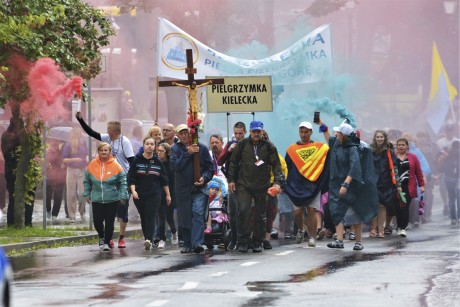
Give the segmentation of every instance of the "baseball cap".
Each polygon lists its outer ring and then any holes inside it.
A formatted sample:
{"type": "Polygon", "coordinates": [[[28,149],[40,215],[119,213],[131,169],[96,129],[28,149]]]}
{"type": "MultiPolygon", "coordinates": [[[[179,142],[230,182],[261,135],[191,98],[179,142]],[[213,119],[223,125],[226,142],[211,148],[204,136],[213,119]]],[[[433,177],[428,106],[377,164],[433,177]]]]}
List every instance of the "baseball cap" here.
{"type": "Polygon", "coordinates": [[[304,121],[300,123],[299,128],[304,127],[311,130],[313,129],[313,127],[311,123],[306,121],[304,121]]]}
{"type": "Polygon", "coordinates": [[[334,127],[333,130],[337,132],[339,132],[347,136],[350,136],[353,132],[354,131],[351,125],[350,125],[346,123],[342,123],[339,127],[334,127]]]}
{"type": "Polygon", "coordinates": [[[186,129],[189,130],[189,127],[185,124],[181,124],[177,126],[176,129],[176,133],[180,133],[179,132],[186,129]]]}
{"type": "Polygon", "coordinates": [[[264,126],[262,122],[260,121],[252,121],[250,124],[250,128],[251,132],[253,130],[263,130],[264,128],[264,126]]]}

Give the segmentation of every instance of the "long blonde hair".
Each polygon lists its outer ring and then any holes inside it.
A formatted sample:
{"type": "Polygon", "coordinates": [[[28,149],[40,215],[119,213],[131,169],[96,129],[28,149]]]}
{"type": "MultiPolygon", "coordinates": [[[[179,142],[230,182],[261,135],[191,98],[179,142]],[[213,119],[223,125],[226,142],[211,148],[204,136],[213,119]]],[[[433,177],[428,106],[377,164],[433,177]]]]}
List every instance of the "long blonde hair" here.
{"type": "Polygon", "coordinates": [[[70,146],[71,152],[72,154],[76,154],[81,146],[82,146],[82,131],[80,127],[74,126],[71,131],[69,136],[69,140],[68,142],[70,146]]]}

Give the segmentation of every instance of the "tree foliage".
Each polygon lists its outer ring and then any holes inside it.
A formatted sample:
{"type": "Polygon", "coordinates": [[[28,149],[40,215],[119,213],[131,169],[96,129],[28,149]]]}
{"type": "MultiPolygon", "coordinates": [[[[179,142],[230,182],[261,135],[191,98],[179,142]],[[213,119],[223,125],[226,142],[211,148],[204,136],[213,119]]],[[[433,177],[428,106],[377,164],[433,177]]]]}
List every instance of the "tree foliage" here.
{"type": "Polygon", "coordinates": [[[110,36],[115,33],[103,11],[95,9],[81,0],[1,0],[0,5],[0,107],[4,108],[8,102],[12,112],[12,122],[21,123],[22,128],[18,129],[18,136],[21,145],[16,152],[18,163],[16,174],[14,197],[15,218],[13,223],[17,227],[24,227],[23,212],[24,204],[32,204],[35,190],[41,178],[41,160],[43,149],[43,143],[40,134],[44,124],[40,118],[32,117],[21,113],[20,104],[30,98],[30,92],[26,78],[33,63],[41,58],[51,58],[58,64],[61,69],[69,75],[78,75],[86,79],[94,78],[100,71],[100,47],[108,45],[110,36]],[[20,62],[15,60],[19,58],[20,62]]]}

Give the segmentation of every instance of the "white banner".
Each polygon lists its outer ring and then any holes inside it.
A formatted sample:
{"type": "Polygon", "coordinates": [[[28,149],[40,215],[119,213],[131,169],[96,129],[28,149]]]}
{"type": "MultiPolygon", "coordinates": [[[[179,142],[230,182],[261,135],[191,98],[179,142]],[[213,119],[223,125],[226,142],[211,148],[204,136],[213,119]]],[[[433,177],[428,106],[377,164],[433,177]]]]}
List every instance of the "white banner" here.
{"type": "Polygon", "coordinates": [[[158,76],[169,77],[177,79],[187,79],[184,69],[186,68],[186,49],[193,49],[194,67],[198,69],[195,78],[200,79],[206,76],[272,76],[272,85],[281,85],[307,83],[332,80],[332,51],[331,30],[329,24],[319,27],[288,48],[272,56],[258,60],[250,60],[231,57],[217,51],[203,44],[167,20],[159,17],[158,54],[158,76]]]}

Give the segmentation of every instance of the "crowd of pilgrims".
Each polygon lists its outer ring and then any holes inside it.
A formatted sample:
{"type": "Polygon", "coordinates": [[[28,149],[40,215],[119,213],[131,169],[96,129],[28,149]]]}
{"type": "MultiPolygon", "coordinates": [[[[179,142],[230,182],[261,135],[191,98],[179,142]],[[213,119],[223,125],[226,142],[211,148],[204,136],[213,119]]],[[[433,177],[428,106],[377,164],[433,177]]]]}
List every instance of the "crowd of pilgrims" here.
{"type": "MultiPolygon", "coordinates": [[[[260,121],[251,122],[248,134],[245,123],[239,122],[234,125],[231,136],[226,143],[220,134],[213,134],[197,146],[190,142],[190,129],[185,125],[166,124],[162,127],[153,126],[145,136],[141,127],[135,127],[128,138],[121,133],[121,124],[115,121],[107,123],[107,135],[93,131],[77,113],[78,124],[73,127],[67,141],[48,139],[46,158],[47,176],[46,207],[49,219],[57,223],[62,201],[65,194],[65,214],[71,223],[75,223],[78,212],[82,221],[86,220],[86,202],[92,205],[94,226],[100,237],[99,246],[101,250],[107,251],[114,247],[113,235],[115,218],[120,222],[119,248],[126,248],[124,233],[128,221],[140,220],[145,240],[143,246],[146,250],[165,247],[167,243],[181,247],[181,253],[203,252],[204,236],[215,231],[211,221],[226,222],[230,230],[219,247],[228,250],[260,252],[264,249],[273,249],[270,241],[282,236],[299,244],[305,241],[311,247],[316,247],[316,241],[329,239],[328,248],[344,248],[344,238],[354,241],[353,250],[363,250],[362,237],[377,238],[393,235],[407,238],[409,230],[431,222],[434,207],[442,207],[445,218],[450,220],[450,225],[458,225],[460,215],[459,184],[459,150],[458,127],[447,123],[436,142],[431,140],[429,132],[421,132],[411,135],[398,130],[384,129],[366,133],[353,128],[345,122],[331,130],[321,120],[315,128],[309,121],[299,124],[299,139],[291,141],[301,147],[321,142],[327,145],[319,178],[303,177],[293,154],[278,151],[260,121]],[[246,176],[244,148],[247,144],[242,139],[248,139],[254,150],[253,177],[260,178],[259,193],[245,194],[245,189],[239,186],[238,175],[246,176]],[[83,131],[99,141],[94,159],[87,159],[88,148],[82,136],[83,131]],[[194,152],[200,156],[201,178],[192,180],[194,152]],[[276,157],[268,155],[265,162],[260,156],[260,142],[271,144],[268,148],[276,153],[276,157]],[[359,178],[364,182],[368,175],[372,188],[356,188],[355,181],[359,178]],[[307,186],[311,193],[304,197],[305,191],[297,191],[296,181],[305,180],[299,187],[307,186]],[[440,192],[442,203],[434,203],[433,190],[440,192]],[[353,175],[357,172],[349,165],[358,165],[360,175],[353,175]],[[364,204],[360,207],[352,204],[360,201],[364,204]],[[266,177],[267,167],[271,176],[266,177]],[[354,193],[354,189],[366,190],[354,193]],[[225,202],[226,207],[219,212],[225,202]]],[[[5,194],[9,182],[1,182],[0,187],[0,209],[6,208],[5,194]]],[[[1,181],[7,179],[13,165],[1,162],[1,181]]],[[[8,150],[2,143],[1,160],[11,160],[8,150]]],[[[8,210],[8,217],[13,215],[13,208],[8,210]]]]}

